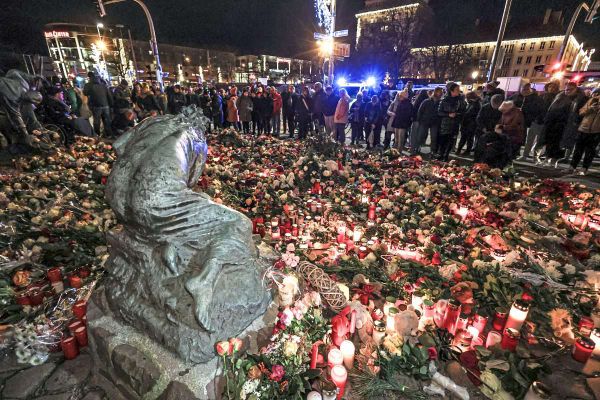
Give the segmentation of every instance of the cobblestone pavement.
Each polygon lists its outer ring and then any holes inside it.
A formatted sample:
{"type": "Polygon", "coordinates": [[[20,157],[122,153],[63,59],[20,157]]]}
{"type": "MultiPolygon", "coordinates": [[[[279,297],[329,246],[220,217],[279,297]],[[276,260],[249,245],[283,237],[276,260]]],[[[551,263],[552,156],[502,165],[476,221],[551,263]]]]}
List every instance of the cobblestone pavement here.
{"type": "Polygon", "coordinates": [[[80,355],[73,360],[64,360],[62,353],[53,353],[45,364],[34,366],[26,364],[18,364],[12,350],[8,355],[0,356],[0,399],[9,400],[110,400],[104,390],[94,383],[92,376],[92,358],[85,348],[80,355]]]}

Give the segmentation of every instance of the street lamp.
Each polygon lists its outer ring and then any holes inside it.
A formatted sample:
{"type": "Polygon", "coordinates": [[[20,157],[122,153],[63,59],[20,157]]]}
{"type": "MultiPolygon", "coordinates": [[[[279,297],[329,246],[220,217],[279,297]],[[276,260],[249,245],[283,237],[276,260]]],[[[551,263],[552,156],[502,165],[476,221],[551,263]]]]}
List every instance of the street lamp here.
{"type": "Polygon", "coordinates": [[[101,40],[97,42],[96,43],[96,44],[98,48],[101,52],[105,51],[107,47],[105,42],[101,40]]]}
{"type": "Polygon", "coordinates": [[[472,72],[471,75],[472,80],[476,80],[477,79],[479,75],[479,71],[476,70],[472,72]]]}

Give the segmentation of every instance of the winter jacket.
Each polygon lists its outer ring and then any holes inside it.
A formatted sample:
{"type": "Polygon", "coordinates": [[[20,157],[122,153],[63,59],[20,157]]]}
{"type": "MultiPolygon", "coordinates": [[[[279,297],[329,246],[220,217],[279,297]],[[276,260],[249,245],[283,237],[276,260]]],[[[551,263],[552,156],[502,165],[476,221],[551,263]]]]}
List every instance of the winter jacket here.
{"type": "Polygon", "coordinates": [[[273,103],[272,99],[268,96],[263,95],[259,99],[257,96],[257,103],[258,107],[257,111],[261,118],[269,118],[272,116],[273,112],[273,103]]]}
{"type": "Polygon", "coordinates": [[[442,100],[439,106],[438,113],[441,118],[440,135],[448,135],[457,136],[461,120],[466,110],[466,103],[463,96],[458,96],[454,97],[447,95],[442,100]],[[453,119],[449,115],[453,113],[456,114],[453,119]]]}
{"type": "Polygon", "coordinates": [[[467,106],[462,122],[461,128],[463,133],[466,132],[474,132],[477,128],[477,124],[476,120],[479,113],[481,109],[481,102],[478,98],[477,100],[469,100],[467,106]]]}
{"type": "Polygon", "coordinates": [[[493,108],[491,104],[487,103],[482,106],[481,109],[476,118],[476,122],[479,133],[487,133],[494,132],[495,127],[499,122],[503,114],[497,109],[493,108]]]}
{"type": "Polygon", "coordinates": [[[597,98],[590,98],[586,103],[580,110],[579,113],[583,119],[579,126],[579,131],[583,133],[600,133],[600,100],[597,98]]]}
{"type": "Polygon", "coordinates": [[[334,117],[334,123],[341,123],[345,124],[348,123],[349,117],[349,107],[350,97],[346,95],[346,96],[340,98],[336,107],[334,117]]]}
{"type": "Polygon", "coordinates": [[[557,95],[556,93],[545,92],[541,97],[542,101],[541,107],[541,111],[537,118],[536,118],[535,122],[540,125],[543,125],[545,120],[546,114],[550,106],[553,102],[557,95]]]}
{"type": "Polygon", "coordinates": [[[408,129],[412,123],[413,107],[409,99],[404,99],[398,102],[394,101],[390,106],[387,112],[390,117],[391,121],[391,127],[395,129],[408,129]]]}
{"type": "Polygon", "coordinates": [[[413,112],[412,119],[416,121],[418,121],[418,112],[420,107],[423,102],[429,98],[426,91],[424,90],[423,89],[415,99],[413,105],[413,112]]]}
{"type": "Polygon", "coordinates": [[[112,95],[109,90],[107,86],[103,84],[96,78],[92,78],[89,82],[85,84],[83,92],[85,96],[89,98],[88,104],[90,108],[112,107],[113,103],[112,95]]]}
{"type": "Polygon", "coordinates": [[[429,127],[438,125],[440,122],[440,118],[438,112],[439,106],[441,99],[437,99],[430,97],[421,103],[417,113],[417,120],[419,123],[429,127]]]}
{"type": "Polygon", "coordinates": [[[318,116],[322,114],[323,114],[325,108],[325,104],[327,97],[326,93],[323,89],[319,89],[321,90],[316,91],[312,98],[313,100],[313,113],[318,116]]]}
{"type": "Polygon", "coordinates": [[[172,114],[179,114],[182,110],[183,108],[186,104],[186,97],[184,93],[178,92],[180,93],[173,93],[169,100],[168,104],[169,112],[172,114]]]}
{"type": "Polygon", "coordinates": [[[328,96],[326,95],[324,101],[325,99],[323,106],[323,112],[324,116],[334,116],[339,101],[339,97],[332,93],[332,94],[328,96]]]}
{"type": "Polygon", "coordinates": [[[281,98],[282,96],[282,109],[284,114],[293,114],[298,106],[296,104],[298,99],[298,95],[294,92],[289,93],[291,92],[285,91],[287,92],[282,93],[281,98]]]}
{"type": "Polygon", "coordinates": [[[375,104],[370,102],[365,105],[365,123],[371,125],[376,125],[381,123],[382,117],[383,112],[382,111],[381,105],[379,102],[375,104]]]}
{"type": "Polygon", "coordinates": [[[525,126],[530,127],[531,125],[538,117],[544,110],[543,99],[536,93],[532,93],[527,96],[517,93],[510,98],[511,101],[513,101],[516,107],[520,108],[524,115],[525,121],[525,126]]]}
{"type": "Polygon", "coordinates": [[[283,104],[282,98],[281,94],[276,91],[271,95],[271,96],[273,103],[273,115],[277,115],[281,112],[283,104]]]}
{"type": "Polygon", "coordinates": [[[310,97],[298,96],[295,104],[296,108],[295,110],[298,121],[309,121],[312,110],[312,100],[310,97]]]}
{"type": "Polygon", "coordinates": [[[503,103],[498,110],[503,113],[499,123],[502,125],[503,132],[510,140],[513,144],[522,145],[525,141],[525,137],[526,133],[524,117],[522,111],[514,105],[510,105],[510,103],[503,103]]]}
{"type": "Polygon", "coordinates": [[[237,99],[237,105],[239,116],[240,121],[245,122],[251,122],[252,118],[253,103],[251,97],[242,95],[237,99]]]}
{"type": "Polygon", "coordinates": [[[236,103],[237,103],[237,96],[232,96],[228,99],[227,104],[227,122],[233,123],[238,122],[239,122],[239,118],[238,111],[236,103]]]}
{"type": "MultiPolygon", "coordinates": [[[[356,124],[363,125],[365,121],[365,112],[366,104],[360,100],[354,100],[350,106],[350,122],[356,124]]],[[[313,113],[314,111],[314,99],[313,101],[313,113]]]]}

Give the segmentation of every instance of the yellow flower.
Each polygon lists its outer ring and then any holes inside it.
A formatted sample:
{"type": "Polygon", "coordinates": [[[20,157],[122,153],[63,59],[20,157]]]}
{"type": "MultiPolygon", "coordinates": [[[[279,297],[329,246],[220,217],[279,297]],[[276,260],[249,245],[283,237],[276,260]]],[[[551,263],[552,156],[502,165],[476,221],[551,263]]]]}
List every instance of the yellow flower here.
{"type": "Polygon", "coordinates": [[[292,341],[287,341],[284,346],[284,354],[286,357],[290,357],[295,356],[298,350],[298,345],[296,342],[292,341]]]}

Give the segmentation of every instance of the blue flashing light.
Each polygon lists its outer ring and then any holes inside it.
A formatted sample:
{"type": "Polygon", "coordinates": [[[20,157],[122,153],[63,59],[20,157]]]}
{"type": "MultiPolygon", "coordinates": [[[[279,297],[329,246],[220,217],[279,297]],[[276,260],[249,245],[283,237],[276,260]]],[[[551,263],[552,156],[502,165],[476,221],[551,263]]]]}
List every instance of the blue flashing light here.
{"type": "Polygon", "coordinates": [[[366,81],[366,85],[372,87],[376,86],[376,78],[372,76],[369,76],[366,81]]]}
{"type": "Polygon", "coordinates": [[[347,81],[346,78],[342,77],[340,77],[337,81],[337,85],[341,87],[345,86],[347,85],[347,81]]]}

